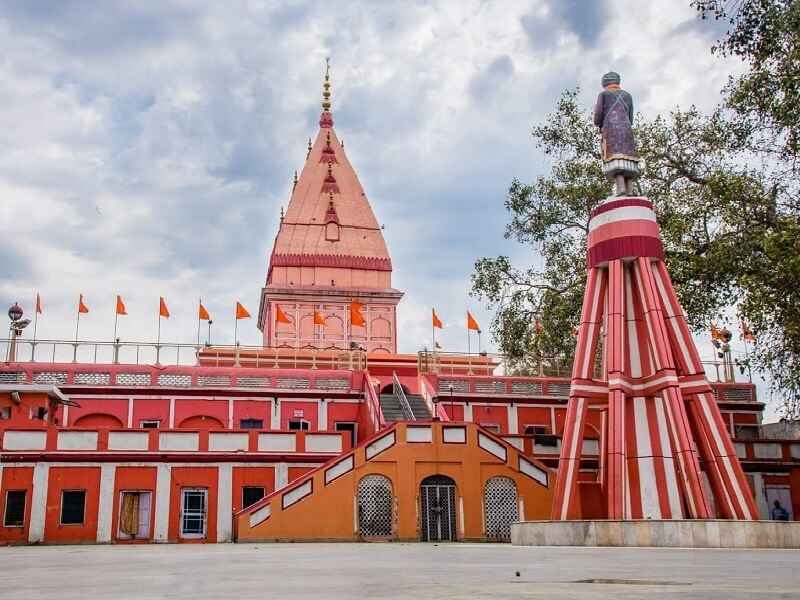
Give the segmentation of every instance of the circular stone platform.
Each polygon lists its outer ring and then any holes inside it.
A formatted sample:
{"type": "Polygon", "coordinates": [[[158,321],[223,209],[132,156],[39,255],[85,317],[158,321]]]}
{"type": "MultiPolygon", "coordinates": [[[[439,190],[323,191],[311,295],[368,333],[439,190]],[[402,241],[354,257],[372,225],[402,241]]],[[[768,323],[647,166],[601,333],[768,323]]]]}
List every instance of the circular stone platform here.
{"type": "Polygon", "coordinates": [[[530,546],[600,546],[714,548],[800,548],[800,522],[768,521],[698,520],[581,520],[577,521],[530,521],[515,523],[511,525],[511,540],[513,545],[530,546]]]}

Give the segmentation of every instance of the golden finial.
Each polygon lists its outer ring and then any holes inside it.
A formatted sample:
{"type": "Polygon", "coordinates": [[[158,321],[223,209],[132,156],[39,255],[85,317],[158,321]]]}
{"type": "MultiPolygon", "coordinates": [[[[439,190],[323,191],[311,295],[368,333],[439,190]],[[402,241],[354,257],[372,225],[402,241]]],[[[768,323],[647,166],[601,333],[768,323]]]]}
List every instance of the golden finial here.
{"type": "Polygon", "coordinates": [[[293,192],[296,187],[298,183],[298,174],[296,170],[294,171],[293,186],[293,192]]]}
{"type": "Polygon", "coordinates": [[[322,107],[323,111],[330,111],[331,106],[331,102],[330,100],[331,96],[330,87],[331,89],[330,76],[330,57],[326,57],[326,68],[323,86],[322,101],[322,107]]]}

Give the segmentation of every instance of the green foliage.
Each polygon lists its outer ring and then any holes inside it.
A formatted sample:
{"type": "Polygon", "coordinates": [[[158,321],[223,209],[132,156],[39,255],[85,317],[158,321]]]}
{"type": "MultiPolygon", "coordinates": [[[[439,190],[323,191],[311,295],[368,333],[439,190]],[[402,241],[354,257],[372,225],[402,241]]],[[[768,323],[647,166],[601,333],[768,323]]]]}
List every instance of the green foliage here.
{"type": "Polygon", "coordinates": [[[800,3],[795,0],[695,0],[692,4],[703,19],[711,18],[728,20],[729,28],[725,38],[717,42],[712,51],[722,55],[738,57],[748,65],[745,75],[731,78],[726,89],[728,105],[753,131],[762,151],[771,152],[775,141],[782,157],[796,161],[800,152],[800,3]]]}
{"type": "MultiPolygon", "coordinates": [[[[760,341],[753,359],[755,368],[768,372],[791,405],[800,392],[800,264],[800,231],[796,183],[783,169],[767,168],[747,142],[752,138],[750,127],[721,110],[705,116],[694,107],[648,121],[638,116],[635,131],[639,152],[647,164],[638,185],[654,203],[664,242],[668,267],[692,328],[706,331],[710,320],[736,307],[750,318],[760,341]]],[[[543,356],[569,361],[574,350],[573,328],[578,324],[586,275],[585,257],[588,216],[595,205],[611,193],[611,186],[602,175],[598,132],[591,123],[588,111],[577,103],[578,90],[564,92],[554,111],[531,131],[536,145],[552,161],[551,172],[529,184],[513,181],[504,205],[511,215],[505,236],[530,246],[532,257],[541,257],[532,267],[516,268],[506,256],[476,260],[471,293],[489,302],[497,311],[491,330],[501,349],[521,373],[543,356]],[[544,325],[540,334],[534,329],[536,318],[544,325]]]]}

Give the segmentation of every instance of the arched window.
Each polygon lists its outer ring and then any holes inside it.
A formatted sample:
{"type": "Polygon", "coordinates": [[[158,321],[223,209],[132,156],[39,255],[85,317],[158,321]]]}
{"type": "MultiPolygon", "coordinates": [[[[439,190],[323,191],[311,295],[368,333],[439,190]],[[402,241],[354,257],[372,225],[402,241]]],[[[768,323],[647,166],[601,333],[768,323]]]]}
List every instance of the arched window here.
{"type": "Polygon", "coordinates": [[[223,423],[215,417],[206,415],[198,415],[189,417],[182,421],[179,426],[180,429],[216,430],[223,429],[225,428],[223,423]]]}
{"type": "Polygon", "coordinates": [[[125,427],[122,422],[117,416],[104,413],[94,413],[79,417],[71,426],[79,427],[109,428],[109,429],[125,427]]]}
{"type": "Polygon", "coordinates": [[[358,527],[359,535],[365,537],[391,537],[393,532],[393,508],[394,504],[391,481],[383,475],[373,474],[363,477],[358,484],[358,527]]]}
{"type": "Polygon", "coordinates": [[[484,491],[485,538],[495,541],[510,541],[510,525],[519,520],[516,483],[510,478],[499,475],[486,480],[484,491]]]}

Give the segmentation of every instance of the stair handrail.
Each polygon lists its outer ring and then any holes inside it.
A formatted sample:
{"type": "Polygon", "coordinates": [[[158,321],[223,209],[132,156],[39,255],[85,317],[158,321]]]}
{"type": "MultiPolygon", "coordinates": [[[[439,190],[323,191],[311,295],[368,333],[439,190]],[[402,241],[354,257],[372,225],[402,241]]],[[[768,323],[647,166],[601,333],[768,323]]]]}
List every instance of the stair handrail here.
{"type": "Polygon", "coordinates": [[[416,420],[415,416],[411,408],[407,398],[397,375],[394,371],[392,376],[393,394],[396,399],[397,399],[406,420],[416,420]]]}

